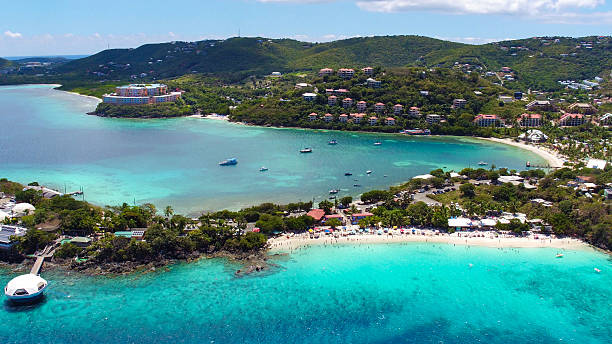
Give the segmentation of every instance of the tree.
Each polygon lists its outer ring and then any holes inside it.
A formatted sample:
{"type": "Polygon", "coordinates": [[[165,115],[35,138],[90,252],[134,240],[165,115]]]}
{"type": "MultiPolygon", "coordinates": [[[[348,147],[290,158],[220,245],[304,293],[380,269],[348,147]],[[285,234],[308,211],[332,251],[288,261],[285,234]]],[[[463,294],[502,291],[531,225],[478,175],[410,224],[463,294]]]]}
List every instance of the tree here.
{"type": "Polygon", "coordinates": [[[391,193],[387,191],[381,190],[373,190],[363,193],[361,196],[361,200],[366,203],[374,203],[386,200],[387,199],[391,196],[391,193]]]}
{"type": "Polygon", "coordinates": [[[168,220],[174,213],[174,211],[172,207],[168,205],[165,209],[164,212],[165,215],[168,220]]]}
{"type": "Polygon", "coordinates": [[[340,199],[340,204],[345,207],[347,207],[352,203],[353,199],[351,196],[345,196],[340,199]]]}
{"type": "Polygon", "coordinates": [[[325,214],[331,214],[331,210],[334,205],[334,204],[327,200],[324,200],[319,203],[319,208],[324,210],[325,212],[325,214]]]}
{"type": "Polygon", "coordinates": [[[333,218],[329,220],[327,220],[325,224],[329,226],[334,229],[335,229],[343,224],[342,223],[339,219],[333,218]]]}
{"type": "Polygon", "coordinates": [[[25,190],[19,191],[15,193],[15,199],[17,203],[28,203],[32,204],[37,205],[40,200],[42,200],[42,192],[38,190],[31,189],[27,189],[25,190]]]}
{"type": "Polygon", "coordinates": [[[462,197],[471,198],[473,198],[475,195],[475,187],[474,185],[470,183],[465,183],[467,184],[462,184],[459,188],[462,194],[462,197]]]}

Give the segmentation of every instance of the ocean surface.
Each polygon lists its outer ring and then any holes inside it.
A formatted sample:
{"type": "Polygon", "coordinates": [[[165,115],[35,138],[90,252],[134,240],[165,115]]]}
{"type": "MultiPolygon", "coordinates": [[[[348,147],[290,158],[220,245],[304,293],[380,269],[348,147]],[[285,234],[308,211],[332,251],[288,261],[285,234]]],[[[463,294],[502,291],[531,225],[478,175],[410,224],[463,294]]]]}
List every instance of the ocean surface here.
{"type": "Polygon", "coordinates": [[[188,118],[149,120],[112,119],[86,115],[95,108],[97,100],[55,90],[50,85],[0,86],[0,176],[24,183],[35,181],[62,191],[76,191],[83,187],[85,200],[101,205],[151,202],[161,208],[171,204],[176,211],[191,214],[205,210],[234,209],[264,202],[318,201],[327,198],[329,189],[340,189],[339,197],[347,195],[355,196],[367,190],[398,184],[437,168],[459,170],[465,167],[476,167],[481,160],[500,167],[523,169],[527,160],[537,164],[544,162],[538,155],[510,146],[467,138],[437,137],[410,137],[394,134],[375,134],[267,128],[238,125],[223,121],[188,118]],[[234,156],[239,160],[238,166],[220,167],[218,162],[234,156]],[[314,153],[300,154],[299,149],[312,146],[314,153]],[[258,172],[261,165],[269,168],[268,172],[258,172]],[[334,146],[327,143],[334,138],[340,143],[334,146]],[[353,177],[345,177],[344,172],[353,172],[353,177]],[[374,171],[369,177],[364,173],[368,170],[374,171]],[[380,146],[373,145],[377,141],[383,142],[380,146]]]}
{"type": "MultiPolygon", "coordinates": [[[[139,273],[124,277],[90,277],[56,270],[41,273],[50,283],[46,297],[39,305],[15,307],[5,302],[0,305],[0,343],[148,343],[280,343],[594,343],[609,343],[612,336],[612,263],[609,256],[593,251],[564,251],[565,257],[557,259],[555,249],[504,249],[419,243],[328,247],[314,247],[297,251],[287,256],[273,259],[276,265],[272,270],[245,277],[235,277],[234,272],[239,266],[218,259],[178,265],[148,273],[139,273]]],[[[0,284],[4,285],[16,274],[0,269],[0,284]]]]}

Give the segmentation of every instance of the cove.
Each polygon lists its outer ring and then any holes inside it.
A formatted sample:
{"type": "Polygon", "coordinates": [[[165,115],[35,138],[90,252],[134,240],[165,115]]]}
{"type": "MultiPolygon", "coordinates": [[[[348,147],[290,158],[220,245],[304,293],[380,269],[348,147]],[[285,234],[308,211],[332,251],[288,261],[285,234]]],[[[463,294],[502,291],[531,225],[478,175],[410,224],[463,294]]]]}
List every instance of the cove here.
{"type": "Polygon", "coordinates": [[[440,167],[457,170],[467,167],[476,167],[481,160],[500,167],[523,169],[527,160],[537,165],[545,161],[533,153],[506,145],[459,137],[410,137],[399,135],[267,128],[247,126],[220,121],[189,118],[134,120],[106,118],[85,115],[95,108],[97,102],[93,99],[55,90],[50,85],[0,86],[0,177],[24,183],[35,181],[68,192],[84,188],[85,200],[101,205],[152,202],[159,208],[171,205],[178,212],[193,214],[206,210],[235,209],[264,202],[282,203],[326,199],[329,189],[340,189],[339,197],[347,195],[355,196],[367,190],[387,187],[407,181],[412,177],[440,167]],[[239,160],[238,166],[220,167],[218,162],[234,156],[239,160]],[[300,154],[299,149],[312,146],[313,154],[300,154]],[[327,145],[330,139],[337,139],[339,145],[327,145]],[[268,172],[258,172],[261,165],[269,168],[268,172]],[[353,173],[352,177],[344,177],[345,172],[353,173]],[[378,141],[383,142],[379,147],[373,144],[378,141]],[[366,176],[367,170],[374,172],[366,176]]]}

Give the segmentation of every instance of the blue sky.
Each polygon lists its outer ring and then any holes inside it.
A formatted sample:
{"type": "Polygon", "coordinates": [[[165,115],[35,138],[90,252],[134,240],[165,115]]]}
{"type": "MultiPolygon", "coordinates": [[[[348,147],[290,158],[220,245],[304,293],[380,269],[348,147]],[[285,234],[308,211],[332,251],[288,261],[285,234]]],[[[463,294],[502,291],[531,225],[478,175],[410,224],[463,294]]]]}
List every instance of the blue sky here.
{"type": "Polygon", "coordinates": [[[75,54],[95,53],[108,47],[115,48],[136,47],[145,43],[178,40],[190,41],[209,38],[225,38],[237,35],[239,28],[242,36],[284,37],[319,42],[358,36],[415,34],[475,44],[498,40],[548,35],[574,36],[607,35],[612,31],[612,5],[603,0],[241,0],[121,1],[31,0],[27,1],[3,1],[0,17],[0,56],[75,54]]]}

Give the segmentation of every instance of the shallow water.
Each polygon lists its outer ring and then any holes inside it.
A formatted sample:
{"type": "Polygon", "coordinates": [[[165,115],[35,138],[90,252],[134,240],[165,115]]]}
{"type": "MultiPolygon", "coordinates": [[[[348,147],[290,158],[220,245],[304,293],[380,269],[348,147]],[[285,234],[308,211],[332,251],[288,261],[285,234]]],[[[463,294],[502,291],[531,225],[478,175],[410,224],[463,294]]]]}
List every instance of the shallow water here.
{"type": "Polygon", "coordinates": [[[338,196],[357,195],[369,189],[383,188],[409,180],[413,176],[426,173],[435,168],[460,169],[485,161],[496,166],[522,169],[528,160],[535,164],[543,162],[536,154],[510,146],[466,138],[410,137],[395,135],[266,128],[245,126],[218,121],[188,118],[147,120],[112,119],[85,115],[95,108],[96,100],[54,90],[49,85],[0,86],[0,176],[24,183],[35,181],[69,192],[83,187],[86,200],[102,205],[112,204],[152,202],[161,208],[170,205],[180,212],[194,213],[202,210],[233,209],[266,201],[284,202],[326,199],[329,189],[342,189],[338,196]],[[239,165],[231,167],[219,167],[218,162],[230,157],[238,157],[239,165]],[[300,154],[299,149],[312,146],[313,154],[300,154]],[[339,145],[331,146],[326,143],[332,139],[339,140],[339,145]],[[261,166],[269,167],[269,172],[258,172],[261,166]],[[343,175],[348,171],[355,173],[351,178],[343,175]],[[382,146],[373,146],[376,141],[382,141],[382,146]],[[369,177],[364,172],[368,170],[374,171],[369,177]],[[361,184],[361,189],[352,185],[361,184]]]}
{"type": "MultiPolygon", "coordinates": [[[[318,246],[293,252],[290,256],[274,260],[278,265],[273,271],[236,279],[233,273],[238,267],[220,260],[203,260],[195,263],[174,265],[167,271],[121,277],[89,277],[57,271],[41,274],[51,282],[46,299],[35,307],[15,308],[5,303],[0,311],[0,342],[7,343],[355,343],[608,343],[612,335],[612,263],[608,256],[594,251],[566,251],[563,259],[555,259],[555,249],[503,249],[418,243],[328,247],[318,246]],[[595,266],[602,272],[594,273],[595,266]]],[[[13,275],[0,270],[0,284],[4,285],[13,275]]]]}

